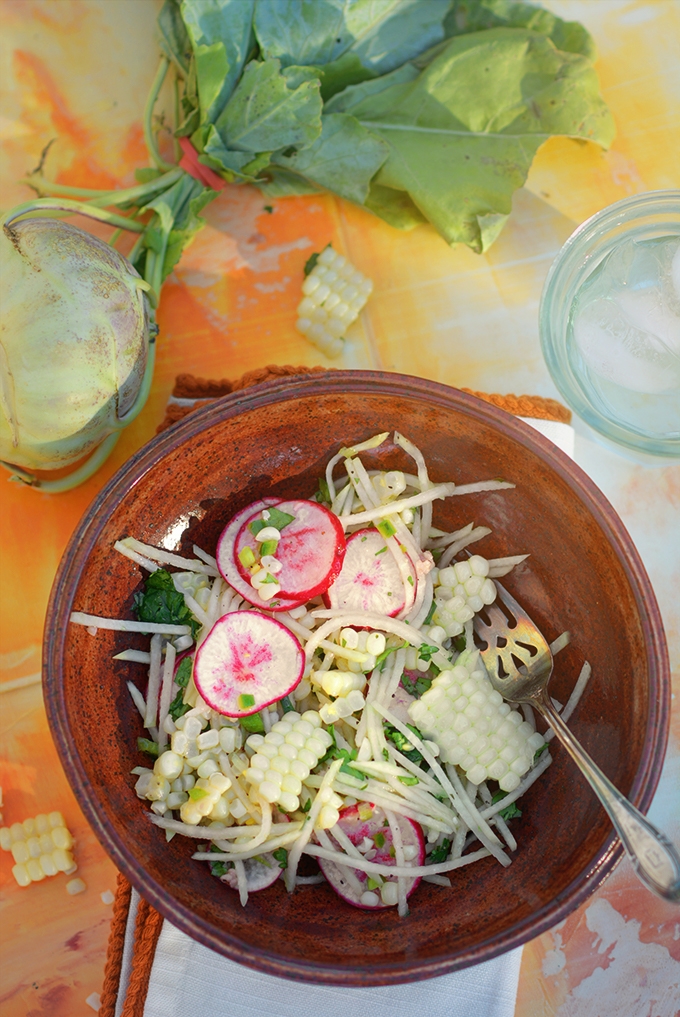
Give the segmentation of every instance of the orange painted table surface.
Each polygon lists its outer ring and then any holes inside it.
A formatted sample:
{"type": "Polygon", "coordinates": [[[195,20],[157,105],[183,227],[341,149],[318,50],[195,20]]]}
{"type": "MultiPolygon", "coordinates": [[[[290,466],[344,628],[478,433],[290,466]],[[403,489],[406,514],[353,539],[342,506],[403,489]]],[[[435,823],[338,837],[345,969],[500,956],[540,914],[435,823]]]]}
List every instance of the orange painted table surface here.
{"type": "MultiPolygon", "coordinates": [[[[546,5],[558,15],[583,22],[596,39],[601,88],[616,120],[617,136],[608,153],[588,143],[553,138],[538,151],[525,186],[516,193],[509,222],[486,256],[461,247],[451,249],[427,226],[402,234],[354,206],[326,195],[267,202],[255,188],[229,187],[206,211],[207,222],[164,287],[158,318],[160,329],[156,373],[149,401],[96,477],[72,492],[50,497],[1,480],[2,518],[1,774],[5,824],[59,808],[76,838],[76,857],[87,891],[69,897],[63,874],[21,890],[13,881],[10,854],[0,853],[2,964],[0,1007],[4,1017],[78,1017],[92,1012],[85,999],[101,989],[111,906],[103,901],[115,887],[116,872],[86,823],[70,791],[51,741],[38,682],[43,619],[52,579],[69,535],[93,497],[123,461],[155,434],[177,372],[231,378],[268,363],[311,365],[329,363],[293,329],[303,263],[330,241],[375,281],[375,293],[349,335],[348,349],[336,366],[398,371],[476,390],[557,396],[540,354],[536,319],[541,289],[552,259],[575,226],[597,210],[632,193],[680,186],[680,4],[671,0],[552,0],[546,5]]],[[[153,30],[160,2],[146,0],[2,0],[1,205],[5,210],[33,195],[19,179],[35,167],[47,142],[54,138],[45,174],[62,183],[101,187],[133,184],[133,168],[147,164],[141,121],[143,105],[158,62],[153,30]]],[[[672,1017],[680,1006],[680,911],[645,892],[624,860],[595,896],[559,926],[524,947],[516,1011],[522,1017],[672,1017]]],[[[657,595],[667,631],[675,685],[667,760],[650,814],[653,821],[680,842],[678,664],[680,467],[643,468],[601,447],[585,426],[576,421],[576,458],[617,509],[638,547],[657,595]]]]}

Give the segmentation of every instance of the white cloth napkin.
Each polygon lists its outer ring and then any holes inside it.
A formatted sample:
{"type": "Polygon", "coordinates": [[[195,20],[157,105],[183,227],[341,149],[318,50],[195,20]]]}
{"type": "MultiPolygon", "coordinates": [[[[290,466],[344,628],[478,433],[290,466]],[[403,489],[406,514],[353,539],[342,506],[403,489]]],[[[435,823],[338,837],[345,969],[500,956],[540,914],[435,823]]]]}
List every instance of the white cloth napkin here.
{"type": "MultiPolygon", "coordinates": [[[[159,937],[149,981],[144,1017],[252,1017],[316,1017],[320,1013],[335,1017],[412,1017],[416,1013],[431,1017],[484,1017],[514,1017],[522,948],[518,948],[491,960],[451,974],[415,983],[369,988],[329,987],[290,981],[256,971],[238,964],[197,943],[166,920],[159,937]]],[[[133,888],[127,925],[116,1017],[120,1017],[130,972],[135,920],[139,896],[133,888]]],[[[546,436],[572,458],[574,450],[574,431],[570,425],[536,418],[520,418],[546,436]]]]}
{"type": "MultiPolygon", "coordinates": [[[[144,1017],[252,1017],[317,1017],[320,1013],[333,1017],[411,1017],[415,1014],[425,1014],[429,1017],[469,1017],[471,1012],[477,1017],[514,1017],[522,949],[518,948],[495,959],[452,974],[416,983],[382,987],[360,988],[331,987],[295,982],[258,972],[227,959],[194,941],[165,920],[158,942],[148,986],[144,1017]]],[[[116,1017],[121,1013],[129,974],[135,919],[139,896],[133,888],[127,928],[116,1017]]]]}

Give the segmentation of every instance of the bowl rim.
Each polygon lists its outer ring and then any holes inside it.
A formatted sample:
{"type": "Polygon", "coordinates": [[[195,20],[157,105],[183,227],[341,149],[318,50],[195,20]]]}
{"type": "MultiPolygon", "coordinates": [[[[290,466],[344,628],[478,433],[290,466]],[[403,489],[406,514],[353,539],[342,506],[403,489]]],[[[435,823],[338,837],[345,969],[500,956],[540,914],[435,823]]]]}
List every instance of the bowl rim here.
{"type": "Polygon", "coordinates": [[[390,372],[331,370],[267,381],[213,400],[147,442],[124,463],[93,500],[73,532],[60,561],[49,598],[43,640],[43,692],[49,726],[69,784],[91,828],[116,867],[151,905],[192,939],[234,961],[275,976],[328,985],[382,985],[416,981],[449,973],[506,953],[555,926],[592,895],[621,858],[624,849],[613,831],[592,867],[564,889],[559,896],[512,928],[456,953],[456,957],[415,960],[408,965],[376,962],[350,969],[306,960],[295,961],[248,945],[209,924],[169,896],[158,883],[139,868],[124,839],[107,830],[92,795],[89,780],[69,739],[68,717],[63,689],[62,655],[72,602],[65,591],[71,583],[73,594],[91,552],[110,514],[110,505],[119,503],[166,454],[210,427],[251,410],[314,394],[369,393],[421,398],[435,407],[452,408],[505,433],[512,439],[525,446],[559,476],[588,506],[599,526],[616,549],[637,604],[654,686],[640,764],[629,797],[643,813],[649,807],[661,774],[670,725],[670,665],[661,615],[651,583],[630,535],[608,499],[573,460],[532,427],[502,409],[470,393],[430,380],[390,372]]]}

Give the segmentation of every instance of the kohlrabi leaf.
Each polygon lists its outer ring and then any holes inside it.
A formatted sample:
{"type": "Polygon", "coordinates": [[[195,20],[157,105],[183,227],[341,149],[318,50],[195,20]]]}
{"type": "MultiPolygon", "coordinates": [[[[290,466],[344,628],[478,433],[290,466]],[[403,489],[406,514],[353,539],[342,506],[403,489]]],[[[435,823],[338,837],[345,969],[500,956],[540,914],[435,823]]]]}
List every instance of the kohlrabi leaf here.
{"type": "Polygon", "coordinates": [[[321,133],[321,101],[318,78],[311,76],[295,87],[291,87],[277,59],[249,63],[237,87],[215,125],[227,149],[255,153],[311,144],[321,133]]]}
{"type": "Polygon", "coordinates": [[[382,139],[361,125],[354,117],[340,113],[331,113],[322,117],[322,133],[311,145],[301,149],[287,157],[282,153],[275,154],[272,162],[294,171],[342,197],[361,205],[367,197],[371,180],[389,155],[389,147],[382,139]]]}
{"type": "Polygon", "coordinates": [[[463,242],[478,252],[485,250],[497,235],[510,211],[513,191],[524,184],[534,153],[546,138],[554,134],[591,139],[606,147],[614,134],[612,117],[599,95],[597,78],[589,59],[557,50],[545,36],[524,30],[500,28],[453,38],[438,57],[410,84],[397,84],[378,92],[379,79],[355,86],[336,96],[328,106],[353,114],[367,129],[380,135],[390,145],[390,155],[374,180],[379,185],[408,193],[415,205],[449,243],[463,242]]]}
{"type": "Polygon", "coordinates": [[[165,0],[157,19],[158,29],[158,39],[161,50],[168,59],[172,61],[183,75],[187,75],[191,56],[191,45],[181,13],[179,0],[165,0]]]}
{"type": "Polygon", "coordinates": [[[201,122],[216,120],[235,88],[255,41],[252,28],[254,0],[183,0],[181,7],[182,15],[194,54],[198,93],[201,109],[201,122]]]}
{"type": "Polygon", "coordinates": [[[255,182],[265,197],[274,198],[286,197],[316,193],[320,193],[324,189],[298,174],[280,166],[269,165],[264,172],[255,182]]]}
{"type": "Polygon", "coordinates": [[[419,210],[405,191],[391,188],[372,182],[364,206],[369,210],[397,229],[407,231],[428,221],[419,210]]]}
{"type": "Polygon", "coordinates": [[[317,0],[257,0],[254,19],[255,31],[264,57],[279,57],[283,66],[291,64],[324,66],[351,52],[357,56],[362,66],[380,75],[390,71],[444,38],[442,23],[450,6],[450,0],[317,0]]]}
{"type": "Polygon", "coordinates": [[[544,8],[519,0],[453,0],[451,8],[444,21],[444,29],[447,37],[499,27],[526,28],[544,35],[551,39],[557,49],[582,55],[593,61],[595,57],[595,44],[587,30],[578,22],[566,22],[544,8]]]}

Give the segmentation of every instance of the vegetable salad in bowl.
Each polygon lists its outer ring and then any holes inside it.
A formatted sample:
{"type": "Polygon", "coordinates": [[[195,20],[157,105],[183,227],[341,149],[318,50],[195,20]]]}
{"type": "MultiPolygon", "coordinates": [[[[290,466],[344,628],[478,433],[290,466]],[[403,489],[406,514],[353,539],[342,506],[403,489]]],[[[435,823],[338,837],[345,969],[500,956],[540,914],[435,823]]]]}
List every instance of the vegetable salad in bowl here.
{"type": "MultiPolygon", "coordinates": [[[[135,621],[72,612],[72,623],[150,634],[149,650],[125,649],[115,659],[149,666],[144,690],[130,678],[127,685],[147,732],[137,743],[147,760],[132,771],[136,794],[149,805],[150,819],[169,840],[179,834],[196,842],[195,859],[246,900],[281,877],[289,891],[326,882],[346,901],[362,909],[396,908],[401,916],[408,914],[408,898],[422,880],[453,887],[458,869],[491,856],[502,866],[510,866],[517,843],[508,823],[522,812],[518,800],[550,765],[550,732],[538,733],[532,710],[508,704],[491,686],[473,639],[473,617],[496,599],[494,579],[510,572],[527,554],[488,559],[469,549],[492,531],[473,523],[449,532],[432,525],[435,501],[514,488],[512,483],[490,480],[462,485],[432,482],[422,451],[400,433],[382,433],[332,456],[312,498],[268,497],[249,502],[224,524],[214,557],[195,544],[192,559],[126,537],[114,547],[143,568],[147,577],[134,599],[135,621]],[[365,467],[361,454],[399,447],[410,459],[413,471],[365,467]]],[[[586,664],[562,716],[572,712],[590,671],[586,664]]],[[[552,645],[553,653],[567,643],[566,634],[552,645]]]]}

